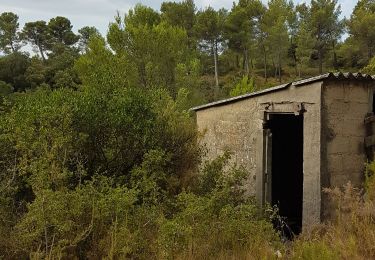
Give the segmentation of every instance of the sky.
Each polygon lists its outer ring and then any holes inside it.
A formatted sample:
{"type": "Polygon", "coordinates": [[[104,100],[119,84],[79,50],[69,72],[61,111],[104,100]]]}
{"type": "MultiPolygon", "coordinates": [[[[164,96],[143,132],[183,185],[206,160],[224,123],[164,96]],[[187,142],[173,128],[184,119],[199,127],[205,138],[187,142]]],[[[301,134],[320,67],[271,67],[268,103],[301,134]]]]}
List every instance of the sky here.
{"type": "MultiPolygon", "coordinates": [[[[137,3],[142,3],[159,11],[162,0],[74,0],[0,0],[0,13],[5,12],[13,12],[19,15],[21,27],[26,22],[41,20],[47,21],[51,18],[58,16],[64,16],[70,19],[73,25],[73,30],[75,31],[84,26],[96,26],[102,34],[106,34],[109,23],[113,21],[117,10],[122,14],[126,13],[130,8],[134,7],[137,3]]],[[[198,9],[210,6],[216,9],[223,8],[230,9],[234,0],[194,0],[198,9]]],[[[338,0],[342,10],[342,17],[349,17],[358,0],[338,0]]],[[[295,3],[308,2],[310,0],[294,0],[295,3]]],[[[261,0],[266,3],[268,0],[261,0]]]]}

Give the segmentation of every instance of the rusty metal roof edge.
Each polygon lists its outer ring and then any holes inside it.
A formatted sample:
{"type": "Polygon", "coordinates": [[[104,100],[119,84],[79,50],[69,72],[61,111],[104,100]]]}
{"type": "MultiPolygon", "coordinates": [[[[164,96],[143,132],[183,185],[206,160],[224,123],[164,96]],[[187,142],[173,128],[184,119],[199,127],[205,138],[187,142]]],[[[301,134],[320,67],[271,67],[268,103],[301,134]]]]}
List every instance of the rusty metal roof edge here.
{"type": "Polygon", "coordinates": [[[259,91],[243,95],[222,100],[217,101],[210,103],[194,107],[189,110],[196,111],[207,108],[221,105],[230,103],[241,100],[260,95],[276,91],[287,88],[290,86],[294,86],[298,87],[306,84],[321,81],[327,79],[341,79],[364,80],[375,80],[375,76],[367,75],[369,74],[355,73],[344,73],[340,72],[334,73],[331,72],[317,76],[308,78],[289,83],[284,84],[259,91]]]}

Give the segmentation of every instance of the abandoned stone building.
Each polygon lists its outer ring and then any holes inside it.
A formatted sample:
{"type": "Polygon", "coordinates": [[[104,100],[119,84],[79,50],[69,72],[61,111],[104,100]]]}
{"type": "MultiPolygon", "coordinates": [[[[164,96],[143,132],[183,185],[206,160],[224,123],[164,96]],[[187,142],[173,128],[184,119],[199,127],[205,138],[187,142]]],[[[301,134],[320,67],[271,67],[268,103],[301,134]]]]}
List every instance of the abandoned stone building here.
{"type": "Polygon", "coordinates": [[[323,75],[208,104],[193,108],[196,113],[196,118],[199,131],[203,133],[202,142],[206,145],[209,159],[215,158],[226,150],[232,151],[234,162],[245,167],[249,174],[247,187],[250,194],[255,196],[260,203],[278,204],[280,215],[285,216],[296,233],[325,219],[329,214],[329,203],[321,189],[328,187],[339,187],[349,182],[359,187],[363,183],[365,162],[372,159],[372,146],[375,142],[375,136],[372,132],[372,125],[375,124],[373,114],[375,108],[374,101],[375,78],[359,73],[329,73],[323,75]]]}

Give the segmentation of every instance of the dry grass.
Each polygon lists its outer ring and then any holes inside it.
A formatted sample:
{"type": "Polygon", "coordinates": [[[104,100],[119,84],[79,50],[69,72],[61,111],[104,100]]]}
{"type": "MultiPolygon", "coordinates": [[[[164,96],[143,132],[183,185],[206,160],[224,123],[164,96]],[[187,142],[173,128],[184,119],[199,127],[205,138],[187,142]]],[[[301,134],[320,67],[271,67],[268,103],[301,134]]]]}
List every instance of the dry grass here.
{"type": "MultiPolygon", "coordinates": [[[[375,256],[375,206],[373,198],[367,195],[363,196],[363,192],[349,183],[341,189],[325,189],[335,206],[336,210],[331,222],[317,227],[307,233],[301,235],[292,245],[290,254],[290,258],[295,259],[373,259],[375,256]]],[[[371,189],[375,188],[375,183],[372,177],[368,184],[371,189]]]]}

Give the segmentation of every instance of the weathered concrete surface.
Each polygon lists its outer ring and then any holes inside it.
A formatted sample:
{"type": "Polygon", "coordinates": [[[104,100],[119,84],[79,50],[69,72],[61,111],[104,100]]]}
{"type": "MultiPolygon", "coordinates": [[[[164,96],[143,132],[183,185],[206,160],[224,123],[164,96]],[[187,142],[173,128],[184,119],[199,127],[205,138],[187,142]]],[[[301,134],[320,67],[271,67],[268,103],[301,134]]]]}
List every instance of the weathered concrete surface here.
{"type": "Polygon", "coordinates": [[[257,190],[256,183],[256,174],[257,168],[262,166],[257,164],[257,156],[263,152],[257,148],[257,139],[262,138],[261,134],[263,129],[263,114],[266,112],[265,107],[267,103],[272,103],[275,110],[282,110],[285,104],[292,102],[304,103],[305,108],[304,119],[304,167],[303,216],[303,225],[307,226],[320,221],[320,157],[321,143],[320,139],[321,135],[320,131],[321,107],[321,83],[317,82],[305,87],[293,87],[264,95],[258,96],[228,104],[205,109],[197,112],[197,120],[198,128],[204,135],[202,141],[206,146],[208,150],[207,158],[212,159],[221,154],[227,149],[233,152],[234,160],[237,164],[243,165],[249,172],[247,187],[250,195],[255,195],[257,190]]]}
{"type": "MultiPolygon", "coordinates": [[[[350,181],[355,186],[360,187],[364,179],[364,170],[366,159],[364,140],[366,136],[366,130],[364,122],[366,115],[372,111],[372,105],[373,85],[365,82],[347,81],[337,81],[335,82],[325,82],[323,89],[323,102],[322,106],[323,110],[322,126],[323,140],[322,152],[324,156],[322,176],[322,187],[341,187],[350,181]]],[[[329,217],[330,209],[327,200],[324,195],[322,217],[325,218],[329,217]]]]}
{"type": "Polygon", "coordinates": [[[207,159],[212,159],[221,154],[228,149],[234,153],[234,162],[245,167],[249,173],[247,188],[250,195],[263,196],[264,192],[263,182],[264,172],[267,168],[264,164],[264,134],[263,125],[268,113],[281,112],[290,113],[290,107],[297,103],[303,103],[305,109],[304,115],[303,168],[303,229],[319,222],[329,216],[330,209],[326,197],[322,191],[323,187],[332,187],[341,186],[350,181],[356,186],[360,186],[363,181],[363,173],[366,156],[364,145],[366,134],[364,119],[367,114],[372,111],[372,97],[375,85],[373,80],[365,79],[360,80],[353,78],[331,80],[332,78],[298,86],[293,86],[239,100],[210,107],[205,107],[197,111],[197,120],[198,128],[204,135],[201,141],[205,144],[208,150],[207,159]]]}

